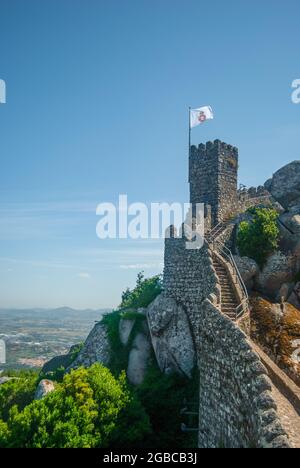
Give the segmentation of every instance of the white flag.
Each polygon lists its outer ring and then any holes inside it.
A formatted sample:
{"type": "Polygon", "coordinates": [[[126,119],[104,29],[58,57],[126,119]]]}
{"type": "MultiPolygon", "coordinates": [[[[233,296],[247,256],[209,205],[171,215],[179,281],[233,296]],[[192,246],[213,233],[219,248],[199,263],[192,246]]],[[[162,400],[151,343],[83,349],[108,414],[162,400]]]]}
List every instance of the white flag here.
{"type": "Polygon", "coordinates": [[[197,126],[206,122],[206,120],[209,120],[214,118],[213,112],[211,107],[210,106],[206,106],[196,109],[191,109],[190,114],[190,128],[193,128],[197,126]]]}

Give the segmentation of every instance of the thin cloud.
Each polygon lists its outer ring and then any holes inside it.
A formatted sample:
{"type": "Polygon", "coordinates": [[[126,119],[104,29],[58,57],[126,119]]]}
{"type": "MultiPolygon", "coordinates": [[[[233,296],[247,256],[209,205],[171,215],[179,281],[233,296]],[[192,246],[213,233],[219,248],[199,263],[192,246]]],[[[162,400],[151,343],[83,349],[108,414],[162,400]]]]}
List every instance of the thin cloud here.
{"type": "Polygon", "coordinates": [[[88,273],[86,272],[82,272],[77,275],[79,278],[86,279],[90,279],[91,277],[92,276],[88,273]]]}
{"type": "Polygon", "coordinates": [[[150,269],[161,268],[163,265],[163,263],[153,263],[149,264],[134,264],[120,265],[120,268],[123,269],[134,269],[138,270],[145,269],[150,269]]]}

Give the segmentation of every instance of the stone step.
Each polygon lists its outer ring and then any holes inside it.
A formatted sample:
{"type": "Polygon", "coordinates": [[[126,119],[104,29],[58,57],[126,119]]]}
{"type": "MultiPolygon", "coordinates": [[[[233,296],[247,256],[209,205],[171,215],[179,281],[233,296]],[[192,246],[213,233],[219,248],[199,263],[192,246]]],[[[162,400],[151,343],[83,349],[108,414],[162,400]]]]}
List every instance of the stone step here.
{"type": "Polygon", "coordinates": [[[224,313],[224,315],[228,317],[231,321],[235,321],[236,319],[236,315],[235,314],[229,315],[231,314],[224,313]]]}

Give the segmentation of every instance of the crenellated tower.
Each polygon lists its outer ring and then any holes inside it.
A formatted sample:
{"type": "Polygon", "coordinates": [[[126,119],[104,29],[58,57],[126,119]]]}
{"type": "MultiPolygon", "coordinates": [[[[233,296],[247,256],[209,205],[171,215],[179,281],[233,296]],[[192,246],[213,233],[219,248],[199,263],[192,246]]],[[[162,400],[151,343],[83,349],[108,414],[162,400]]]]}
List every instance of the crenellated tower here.
{"type": "Polygon", "coordinates": [[[238,156],[238,149],[219,140],[214,140],[216,141],[191,147],[189,162],[190,203],[194,204],[199,203],[204,203],[207,211],[209,205],[211,208],[212,226],[230,217],[237,203],[238,156]]]}

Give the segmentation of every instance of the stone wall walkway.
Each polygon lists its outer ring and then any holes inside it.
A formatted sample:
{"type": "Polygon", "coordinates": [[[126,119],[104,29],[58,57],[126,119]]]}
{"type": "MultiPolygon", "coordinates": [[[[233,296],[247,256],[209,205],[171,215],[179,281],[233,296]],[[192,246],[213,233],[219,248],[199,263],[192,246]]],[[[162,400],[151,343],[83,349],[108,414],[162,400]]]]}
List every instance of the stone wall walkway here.
{"type": "Polygon", "coordinates": [[[272,393],[278,407],[277,413],[281,421],[283,427],[287,433],[289,437],[291,445],[295,448],[300,448],[300,417],[292,405],[273,384],[272,393]]]}

